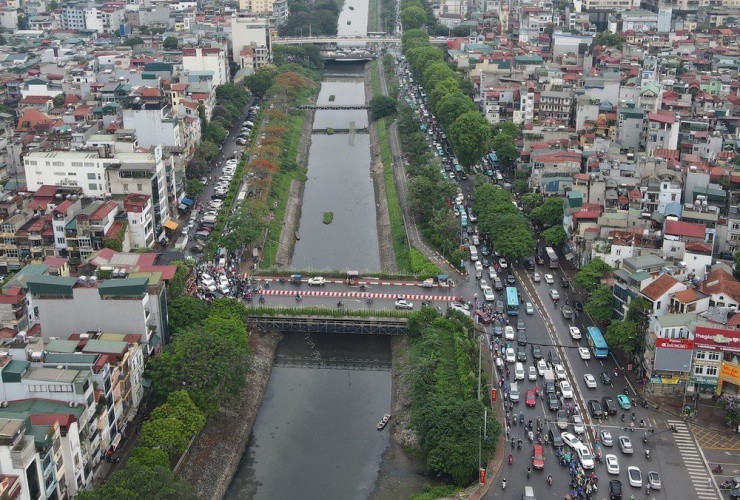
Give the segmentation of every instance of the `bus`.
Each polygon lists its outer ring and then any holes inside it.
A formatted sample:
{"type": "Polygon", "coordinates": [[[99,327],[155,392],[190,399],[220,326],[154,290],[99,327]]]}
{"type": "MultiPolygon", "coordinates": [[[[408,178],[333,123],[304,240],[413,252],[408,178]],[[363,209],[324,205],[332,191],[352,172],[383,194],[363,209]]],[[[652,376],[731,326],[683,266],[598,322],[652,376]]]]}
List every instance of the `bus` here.
{"type": "Polygon", "coordinates": [[[512,316],[518,316],[518,311],[519,303],[517,289],[514,287],[506,287],[506,307],[507,315],[512,316]]]}
{"type": "Polygon", "coordinates": [[[608,358],[609,350],[606,340],[604,338],[602,333],[598,327],[592,326],[587,328],[587,335],[588,343],[592,350],[595,358],[608,358]]]}
{"type": "Polygon", "coordinates": [[[545,261],[549,268],[559,268],[559,261],[557,255],[552,247],[545,247],[545,261]]]}

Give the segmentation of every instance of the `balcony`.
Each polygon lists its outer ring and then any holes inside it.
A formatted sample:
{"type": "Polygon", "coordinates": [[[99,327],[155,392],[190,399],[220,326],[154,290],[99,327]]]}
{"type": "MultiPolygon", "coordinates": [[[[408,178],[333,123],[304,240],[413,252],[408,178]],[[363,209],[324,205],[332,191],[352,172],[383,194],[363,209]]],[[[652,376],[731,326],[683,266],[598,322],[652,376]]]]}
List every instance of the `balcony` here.
{"type": "Polygon", "coordinates": [[[25,465],[29,463],[34,458],[36,451],[32,438],[26,436],[15,446],[11,450],[11,459],[12,467],[16,469],[25,469],[25,465]]]}

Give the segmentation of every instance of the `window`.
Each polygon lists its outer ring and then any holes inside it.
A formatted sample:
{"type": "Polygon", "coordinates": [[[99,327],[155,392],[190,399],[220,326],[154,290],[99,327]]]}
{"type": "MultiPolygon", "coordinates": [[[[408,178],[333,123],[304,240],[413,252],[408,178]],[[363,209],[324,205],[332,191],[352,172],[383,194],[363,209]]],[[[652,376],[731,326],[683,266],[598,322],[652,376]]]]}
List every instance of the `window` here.
{"type": "Polygon", "coordinates": [[[58,237],[60,238],[57,238],[57,243],[60,244],[65,244],[66,239],[62,237],[58,237]]]}
{"type": "Polygon", "coordinates": [[[94,190],[98,190],[98,185],[94,183],[90,183],[88,186],[89,190],[96,191],[94,190]]]}
{"type": "Polygon", "coordinates": [[[88,173],[87,176],[88,180],[95,180],[96,178],[96,174],[94,173],[88,173]]]}
{"type": "Polygon", "coordinates": [[[55,162],[52,162],[52,166],[58,167],[63,166],[64,166],[64,162],[57,161],[53,161],[55,162]]]}
{"type": "Polygon", "coordinates": [[[71,162],[71,166],[74,167],[81,167],[83,166],[83,162],[71,162]]]}
{"type": "Polygon", "coordinates": [[[704,368],[706,368],[702,365],[698,365],[694,367],[694,373],[697,375],[702,375],[704,372],[704,368]]]}
{"type": "Polygon", "coordinates": [[[78,174],[75,172],[68,172],[67,175],[71,176],[75,176],[78,174]]]}
{"type": "Polygon", "coordinates": [[[709,352],[708,355],[708,359],[712,361],[719,361],[720,359],[720,352],[709,352]]]}
{"type": "Polygon", "coordinates": [[[699,360],[703,360],[706,359],[706,354],[708,354],[704,351],[697,351],[695,354],[695,359],[699,360]]]}
{"type": "Polygon", "coordinates": [[[716,376],[718,372],[718,370],[716,366],[707,366],[705,370],[706,375],[711,376],[716,376]]]}

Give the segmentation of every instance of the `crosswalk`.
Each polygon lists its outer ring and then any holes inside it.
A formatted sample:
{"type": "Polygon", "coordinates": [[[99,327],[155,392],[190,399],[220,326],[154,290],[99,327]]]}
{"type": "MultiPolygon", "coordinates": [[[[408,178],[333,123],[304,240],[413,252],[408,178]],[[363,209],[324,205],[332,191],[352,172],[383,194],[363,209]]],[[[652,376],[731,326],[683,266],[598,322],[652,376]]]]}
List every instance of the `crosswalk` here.
{"type": "Polygon", "coordinates": [[[696,492],[696,498],[703,500],[717,500],[718,498],[716,491],[709,472],[703,459],[699,452],[698,448],[694,439],[685,423],[679,420],[668,420],[668,425],[674,425],[679,432],[672,434],[678,448],[686,469],[696,492]]]}

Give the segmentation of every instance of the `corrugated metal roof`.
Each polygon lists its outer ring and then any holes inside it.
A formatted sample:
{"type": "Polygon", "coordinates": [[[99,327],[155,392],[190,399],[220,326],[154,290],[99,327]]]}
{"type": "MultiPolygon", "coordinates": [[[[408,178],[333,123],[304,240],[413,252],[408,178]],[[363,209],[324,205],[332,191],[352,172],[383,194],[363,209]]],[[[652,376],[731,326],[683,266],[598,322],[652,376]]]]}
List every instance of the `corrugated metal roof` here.
{"type": "Polygon", "coordinates": [[[44,275],[40,276],[34,276],[28,279],[28,286],[32,293],[43,295],[57,295],[72,296],[72,291],[73,287],[77,281],[77,279],[72,277],[64,277],[44,275]]]}
{"type": "Polygon", "coordinates": [[[98,288],[101,296],[135,296],[145,294],[148,284],[148,278],[141,278],[111,279],[99,283],[98,288]]]}

